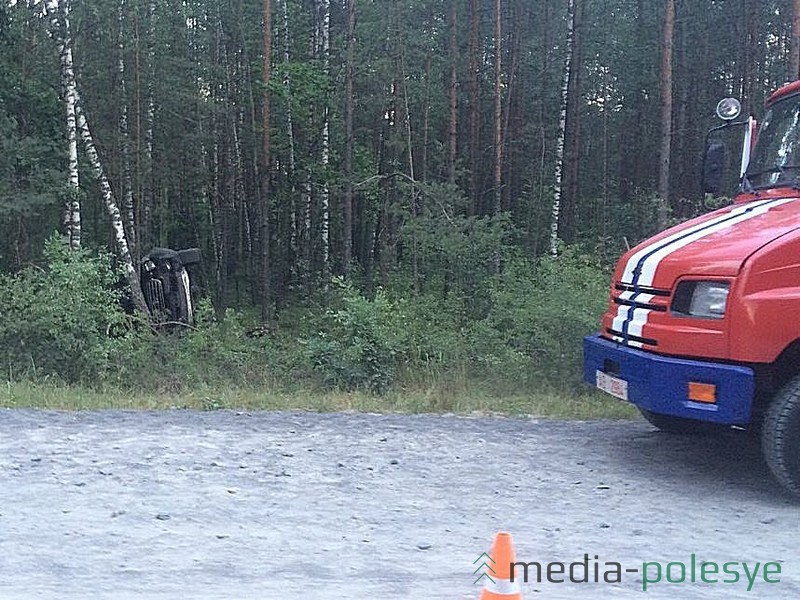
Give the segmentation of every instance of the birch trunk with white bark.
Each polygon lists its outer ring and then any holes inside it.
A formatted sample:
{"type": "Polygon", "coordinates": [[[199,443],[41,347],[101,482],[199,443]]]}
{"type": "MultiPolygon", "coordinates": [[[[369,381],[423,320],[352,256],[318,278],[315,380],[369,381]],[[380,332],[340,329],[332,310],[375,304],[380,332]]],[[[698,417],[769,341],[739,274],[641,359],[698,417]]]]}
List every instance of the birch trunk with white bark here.
{"type": "MultiPolygon", "coordinates": [[[[106,176],[94,143],[89,126],[81,105],[81,101],[73,68],[64,69],[65,81],[65,88],[68,92],[74,111],[76,130],[80,134],[86,153],[99,185],[113,227],[118,254],[131,290],[132,299],[136,310],[150,318],[150,313],[142,293],[138,272],[133,263],[121,214],[109,182],[106,176]]],[[[66,64],[72,67],[72,56],[71,39],[67,33],[67,22],[63,20],[69,13],[60,14],[59,0],[48,0],[46,7],[62,57],[67,57],[66,64]]],[[[77,154],[77,147],[75,147],[75,157],[77,154]]]]}
{"type": "Polygon", "coordinates": [[[569,0],[568,4],[566,50],[564,62],[564,67],[561,91],[561,103],[559,121],[559,131],[556,146],[556,161],[553,202],[551,214],[550,239],[550,254],[556,257],[558,250],[559,228],[559,220],[563,177],[564,155],[567,109],[569,98],[569,92],[571,71],[570,67],[572,61],[575,8],[575,0],[569,0]]]}
{"type": "Polygon", "coordinates": [[[343,210],[344,224],[343,272],[349,276],[351,269],[353,242],[353,194],[354,178],[353,169],[354,135],[353,125],[354,107],[354,59],[355,37],[355,6],[356,0],[347,0],[347,30],[345,112],[345,170],[346,184],[343,210]]]}
{"type": "Polygon", "coordinates": [[[150,313],[142,292],[138,270],[134,266],[121,213],[96,149],[89,126],[81,105],[80,96],[76,91],[76,109],[77,123],[88,159],[100,188],[106,208],[110,218],[119,257],[124,269],[125,275],[131,289],[131,294],[135,309],[150,318],[150,313]]]}
{"type": "Polygon", "coordinates": [[[264,0],[263,7],[262,43],[263,63],[262,123],[263,127],[261,165],[261,193],[262,203],[259,216],[260,238],[261,249],[260,258],[260,295],[262,311],[262,318],[267,322],[271,322],[273,317],[271,278],[272,276],[270,247],[271,233],[270,227],[271,207],[270,172],[270,122],[271,118],[269,88],[269,83],[271,75],[272,29],[272,11],[271,0],[264,0]]]}
{"type": "Polygon", "coordinates": [[[124,199],[124,224],[132,256],[138,262],[137,232],[130,160],[130,141],[128,121],[128,108],[124,53],[125,51],[124,38],[125,0],[120,0],[118,11],[118,66],[120,101],[119,129],[121,141],[122,169],[122,180],[124,199]]]}
{"type": "MultiPolygon", "coordinates": [[[[285,66],[283,84],[288,100],[286,104],[286,129],[288,144],[288,177],[291,185],[290,206],[290,249],[296,257],[298,253],[298,208],[296,200],[296,160],[294,130],[294,122],[292,104],[292,88],[289,70],[290,60],[290,36],[288,0],[283,0],[282,4],[283,14],[283,62],[285,66]]],[[[296,264],[292,264],[292,269],[296,269],[296,264]]]]}
{"type": "Polygon", "coordinates": [[[80,187],[78,164],[76,106],[76,92],[72,50],[71,30],[69,16],[69,5],[67,1],[62,5],[56,0],[49,0],[46,5],[47,12],[50,17],[51,27],[58,40],[61,65],[62,89],[64,98],[68,164],[67,193],[64,209],[64,223],[67,245],[73,250],[81,247],[81,220],[80,187]]]}
{"type": "MultiPolygon", "coordinates": [[[[329,118],[328,99],[326,94],[323,115],[321,161],[323,169],[323,181],[321,197],[321,230],[322,264],[323,277],[325,279],[330,271],[329,266],[329,188],[327,180],[328,176],[327,170],[330,162],[329,131],[329,118]]],[[[327,82],[330,76],[330,0],[322,0],[322,50],[324,75],[327,82]]]]}

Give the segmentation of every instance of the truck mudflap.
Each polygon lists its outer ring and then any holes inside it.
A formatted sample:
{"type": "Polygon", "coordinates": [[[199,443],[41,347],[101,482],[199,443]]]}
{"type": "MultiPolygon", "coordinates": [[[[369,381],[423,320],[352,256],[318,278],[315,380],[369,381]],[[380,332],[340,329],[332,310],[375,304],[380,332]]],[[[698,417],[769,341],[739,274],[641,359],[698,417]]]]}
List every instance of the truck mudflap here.
{"type": "Polygon", "coordinates": [[[754,371],[748,367],[666,357],[624,346],[596,335],[584,337],[584,381],[641,408],[657,413],[723,424],[745,424],[750,421],[755,382],[754,371]]]}

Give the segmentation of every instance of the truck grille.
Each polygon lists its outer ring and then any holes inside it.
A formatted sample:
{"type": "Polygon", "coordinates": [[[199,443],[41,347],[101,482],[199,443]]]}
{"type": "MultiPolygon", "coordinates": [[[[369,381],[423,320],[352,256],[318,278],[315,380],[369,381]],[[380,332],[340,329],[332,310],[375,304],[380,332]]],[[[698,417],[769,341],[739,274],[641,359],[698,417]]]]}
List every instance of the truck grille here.
{"type": "Polygon", "coordinates": [[[620,282],[615,283],[615,289],[621,292],[627,291],[630,292],[638,292],[644,294],[650,294],[654,296],[661,296],[668,297],[671,295],[671,291],[667,289],[653,288],[651,287],[635,286],[631,284],[620,282]]]}
{"type": "Polygon", "coordinates": [[[166,304],[163,291],[163,285],[161,280],[153,278],[147,281],[144,286],[144,293],[146,301],[151,311],[155,313],[156,312],[162,311],[166,308],[166,304]]]}
{"type": "Polygon", "coordinates": [[[632,331],[631,323],[642,324],[642,319],[646,320],[648,314],[641,311],[649,311],[662,313],[667,311],[670,301],[671,291],[666,289],[635,286],[621,282],[617,282],[612,293],[612,303],[617,306],[632,307],[627,311],[616,309],[611,327],[606,328],[606,333],[613,338],[626,344],[633,342],[640,345],[658,346],[658,340],[635,334],[642,329],[632,331]]]}

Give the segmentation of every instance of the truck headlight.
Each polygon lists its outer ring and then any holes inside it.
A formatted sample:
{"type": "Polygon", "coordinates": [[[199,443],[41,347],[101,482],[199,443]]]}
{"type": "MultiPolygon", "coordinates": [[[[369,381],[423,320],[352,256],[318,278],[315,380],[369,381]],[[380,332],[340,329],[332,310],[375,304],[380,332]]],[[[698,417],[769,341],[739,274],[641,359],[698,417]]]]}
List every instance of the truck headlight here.
{"type": "Polygon", "coordinates": [[[672,303],[672,312],[679,315],[710,319],[722,319],[725,312],[730,284],[723,281],[683,281],[678,284],[672,303]]]}

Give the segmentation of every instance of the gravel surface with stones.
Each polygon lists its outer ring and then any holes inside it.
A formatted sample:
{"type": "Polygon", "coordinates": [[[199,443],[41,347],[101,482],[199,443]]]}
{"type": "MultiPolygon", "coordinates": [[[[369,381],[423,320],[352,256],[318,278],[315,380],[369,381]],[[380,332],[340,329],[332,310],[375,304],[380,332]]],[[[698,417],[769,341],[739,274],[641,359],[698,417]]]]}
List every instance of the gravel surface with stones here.
{"type": "MultiPolygon", "coordinates": [[[[477,599],[480,594],[473,563],[500,530],[513,533],[518,561],[571,563],[590,555],[589,583],[537,583],[534,576],[520,586],[524,598],[800,598],[800,504],[785,497],[768,475],[756,445],[744,433],[703,439],[660,434],[642,421],[577,422],[479,417],[292,413],[65,411],[0,410],[0,599],[171,598],[346,599],[477,599]],[[738,582],[695,583],[652,583],[644,594],[641,570],[645,561],[690,563],[692,553],[697,561],[779,563],[779,583],[767,583],[759,575],[749,593],[741,566],[738,582]],[[602,582],[607,562],[618,562],[625,570],[619,583],[602,582]],[[595,564],[601,581],[593,582],[595,564]]],[[[672,565],[672,579],[679,579],[678,566],[672,565]]]]}

